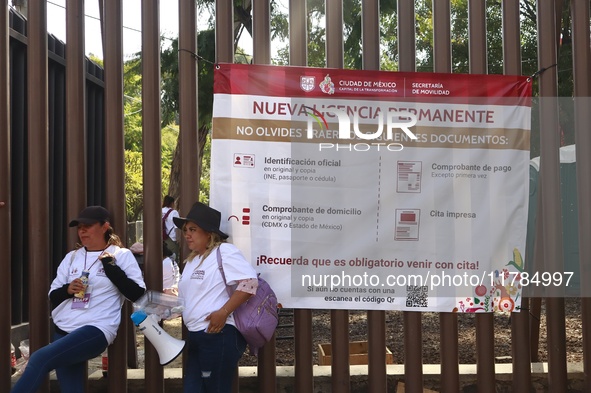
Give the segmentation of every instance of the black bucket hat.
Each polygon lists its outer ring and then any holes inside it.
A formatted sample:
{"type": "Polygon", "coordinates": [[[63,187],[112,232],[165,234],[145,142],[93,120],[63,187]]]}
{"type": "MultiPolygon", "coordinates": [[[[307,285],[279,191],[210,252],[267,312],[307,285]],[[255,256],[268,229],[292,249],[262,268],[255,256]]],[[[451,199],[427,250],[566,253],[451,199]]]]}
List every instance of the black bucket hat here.
{"type": "Polygon", "coordinates": [[[196,202],[192,207],[186,217],[173,217],[174,224],[180,229],[189,221],[194,223],[207,232],[217,233],[219,235],[224,239],[228,239],[228,235],[223,232],[219,229],[221,220],[221,213],[218,211],[200,202],[196,202]]]}
{"type": "Polygon", "coordinates": [[[80,224],[90,225],[98,222],[102,223],[110,221],[110,213],[104,207],[100,206],[88,206],[79,213],[78,218],[77,218],[69,222],[69,227],[74,227],[80,224]]]}

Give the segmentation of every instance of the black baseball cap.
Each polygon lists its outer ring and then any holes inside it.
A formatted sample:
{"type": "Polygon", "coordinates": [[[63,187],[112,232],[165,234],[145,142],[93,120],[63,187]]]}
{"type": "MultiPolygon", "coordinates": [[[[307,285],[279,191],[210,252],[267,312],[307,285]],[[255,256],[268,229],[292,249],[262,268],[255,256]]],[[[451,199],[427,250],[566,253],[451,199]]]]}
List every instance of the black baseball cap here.
{"type": "Polygon", "coordinates": [[[74,227],[80,224],[84,224],[88,225],[93,224],[98,222],[102,223],[106,222],[110,220],[110,213],[104,207],[100,206],[88,206],[79,213],[78,218],[75,219],[69,222],[69,227],[74,227]]]}

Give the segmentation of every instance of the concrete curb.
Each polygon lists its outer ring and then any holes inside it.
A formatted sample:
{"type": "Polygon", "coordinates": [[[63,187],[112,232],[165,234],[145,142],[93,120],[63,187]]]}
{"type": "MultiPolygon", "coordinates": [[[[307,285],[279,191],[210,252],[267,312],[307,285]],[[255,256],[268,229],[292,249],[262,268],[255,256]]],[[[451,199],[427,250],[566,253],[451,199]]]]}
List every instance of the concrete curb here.
{"type": "MultiPolygon", "coordinates": [[[[363,365],[350,366],[351,393],[362,393],[367,391],[368,381],[368,365],[363,365]]],[[[278,366],[276,370],[277,393],[293,393],[294,385],[294,366],[278,366]]],[[[257,367],[240,367],[239,371],[240,385],[240,393],[258,393],[257,367]]],[[[476,379],[477,366],[473,364],[459,365],[461,392],[468,393],[477,392],[476,379]]],[[[499,393],[512,392],[512,364],[496,364],[495,368],[497,385],[495,390],[499,393]]],[[[331,366],[314,366],[314,393],[331,392],[331,366]]],[[[534,392],[547,392],[548,363],[532,363],[532,386],[534,392]]],[[[584,376],[582,363],[569,363],[567,367],[569,392],[583,392],[583,380],[584,376]]],[[[182,392],[182,368],[164,368],[164,378],[165,392],[182,392]]],[[[439,392],[440,377],[440,365],[423,365],[423,372],[424,387],[439,392]]],[[[136,393],[145,392],[144,369],[128,369],[128,393],[136,393]]],[[[395,393],[397,383],[404,380],[404,365],[387,365],[388,392],[395,393]]],[[[107,379],[102,376],[100,369],[89,376],[89,393],[107,392],[107,379]]],[[[59,392],[57,381],[51,376],[51,392],[59,392]]]]}

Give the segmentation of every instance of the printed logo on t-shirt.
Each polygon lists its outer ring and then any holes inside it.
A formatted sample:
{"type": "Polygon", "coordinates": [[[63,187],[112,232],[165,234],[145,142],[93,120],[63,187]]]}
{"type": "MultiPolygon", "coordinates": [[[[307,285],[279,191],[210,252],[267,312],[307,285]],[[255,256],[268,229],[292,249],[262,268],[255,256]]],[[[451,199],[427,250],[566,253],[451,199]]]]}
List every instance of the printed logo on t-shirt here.
{"type": "Polygon", "coordinates": [[[205,271],[200,269],[195,269],[192,274],[191,277],[191,279],[195,279],[202,280],[204,279],[205,271]]]}
{"type": "Polygon", "coordinates": [[[70,271],[70,275],[78,275],[78,269],[79,268],[75,267],[70,271]]]}
{"type": "Polygon", "coordinates": [[[104,268],[100,267],[102,268],[99,268],[96,274],[98,276],[106,277],[106,275],[104,269],[104,268]]]}

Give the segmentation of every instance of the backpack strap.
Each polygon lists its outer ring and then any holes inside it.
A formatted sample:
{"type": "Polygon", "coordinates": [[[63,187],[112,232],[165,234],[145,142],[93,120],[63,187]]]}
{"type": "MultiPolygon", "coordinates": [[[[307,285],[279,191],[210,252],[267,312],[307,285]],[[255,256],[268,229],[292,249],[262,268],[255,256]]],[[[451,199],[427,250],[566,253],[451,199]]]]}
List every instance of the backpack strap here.
{"type": "Polygon", "coordinates": [[[169,236],[169,235],[172,231],[174,229],[174,225],[167,233],[166,230],[166,220],[169,215],[172,211],[174,209],[170,208],[165,214],[162,219],[163,232],[166,232],[166,235],[169,236]]]}
{"type": "Polygon", "coordinates": [[[72,253],[70,258],[70,262],[68,271],[72,270],[71,269],[71,267],[75,258],[76,253],[78,250],[79,249],[75,249],[72,253]]]}
{"type": "Polygon", "coordinates": [[[229,296],[230,297],[231,297],[233,293],[232,289],[227,283],[224,272],[222,264],[222,260],[220,248],[221,244],[220,246],[218,246],[216,251],[218,266],[223,279],[225,284],[226,284],[226,289],[229,296]]]}

